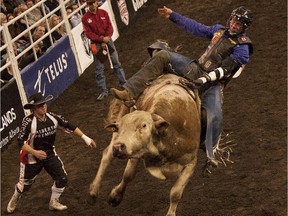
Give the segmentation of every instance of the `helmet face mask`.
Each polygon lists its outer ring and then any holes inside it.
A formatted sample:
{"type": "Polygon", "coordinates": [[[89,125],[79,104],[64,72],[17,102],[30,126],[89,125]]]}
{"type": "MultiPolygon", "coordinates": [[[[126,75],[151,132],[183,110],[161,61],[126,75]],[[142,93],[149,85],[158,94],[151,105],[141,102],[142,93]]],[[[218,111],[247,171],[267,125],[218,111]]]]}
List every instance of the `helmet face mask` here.
{"type": "Polygon", "coordinates": [[[230,23],[232,20],[236,20],[242,23],[243,27],[243,32],[251,25],[252,21],[252,15],[251,11],[242,6],[233,10],[229,19],[228,26],[230,29],[230,23]]]}

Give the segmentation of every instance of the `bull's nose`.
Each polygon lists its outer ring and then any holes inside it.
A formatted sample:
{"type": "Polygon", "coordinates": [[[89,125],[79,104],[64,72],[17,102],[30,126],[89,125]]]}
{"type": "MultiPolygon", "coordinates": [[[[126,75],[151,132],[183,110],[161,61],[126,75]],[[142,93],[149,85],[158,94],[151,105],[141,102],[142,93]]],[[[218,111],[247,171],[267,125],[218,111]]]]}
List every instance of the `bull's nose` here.
{"type": "Polygon", "coordinates": [[[125,157],[126,153],[126,148],[125,144],[121,143],[117,143],[119,144],[114,144],[113,147],[113,155],[114,157],[118,157],[120,158],[125,157]]]}

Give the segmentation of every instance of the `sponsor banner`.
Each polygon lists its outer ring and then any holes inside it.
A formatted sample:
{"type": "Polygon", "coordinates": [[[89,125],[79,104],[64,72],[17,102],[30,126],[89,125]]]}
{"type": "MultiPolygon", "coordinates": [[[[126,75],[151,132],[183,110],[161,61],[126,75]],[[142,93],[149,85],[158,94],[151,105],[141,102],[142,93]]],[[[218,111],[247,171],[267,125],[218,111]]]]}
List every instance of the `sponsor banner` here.
{"type": "Polygon", "coordinates": [[[12,80],[3,87],[1,89],[1,123],[0,127],[1,135],[0,148],[1,148],[11,141],[11,139],[17,135],[20,130],[20,126],[23,119],[25,115],[22,106],[22,104],[17,85],[15,79],[13,78],[12,80]]]}
{"type": "Polygon", "coordinates": [[[136,13],[148,0],[130,0],[132,3],[133,8],[136,13]]]}
{"type": "Polygon", "coordinates": [[[129,25],[129,14],[126,2],[126,0],[117,0],[118,7],[119,11],[120,17],[123,23],[127,26],[129,25]]]}
{"type": "Polygon", "coordinates": [[[71,30],[72,35],[74,44],[75,44],[76,50],[80,65],[81,69],[81,73],[82,73],[86,70],[85,69],[89,67],[89,65],[93,63],[93,55],[90,49],[91,41],[86,36],[83,29],[82,23],[78,25],[71,30]]]}
{"type": "Polygon", "coordinates": [[[137,12],[148,0],[113,0],[115,1],[111,1],[112,6],[115,16],[115,17],[119,32],[120,32],[133,22],[137,12]]]}
{"type": "Polygon", "coordinates": [[[25,91],[28,98],[37,92],[41,92],[45,97],[51,94],[55,98],[47,103],[52,102],[66,89],[78,78],[78,74],[77,67],[74,55],[71,49],[68,36],[64,36],[59,40],[58,40],[54,47],[46,51],[44,55],[39,58],[36,62],[32,63],[30,67],[29,66],[25,68],[21,71],[21,76],[25,91]]]}

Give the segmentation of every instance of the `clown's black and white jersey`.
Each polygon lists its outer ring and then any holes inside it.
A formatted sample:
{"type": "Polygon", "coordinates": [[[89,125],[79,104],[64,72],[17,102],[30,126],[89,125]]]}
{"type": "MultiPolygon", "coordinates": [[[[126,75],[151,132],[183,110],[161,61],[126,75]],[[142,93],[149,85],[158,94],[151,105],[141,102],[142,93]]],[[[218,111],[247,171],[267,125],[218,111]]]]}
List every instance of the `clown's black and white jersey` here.
{"type": "Polygon", "coordinates": [[[56,136],[56,130],[59,125],[68,131],[73,131],[77,128],[73,124],[69,123],[66,119],[59,115],[57,115],[49,111],[46,115],[46,120],[43,122],[41,121],[32,114],[27,116],[23,119],[21,128],[18,137],[18,144],[21,149],[24,144],[24,142],[28,142],[34,149],[38,150],[42,150],[46,152],[54,149],[54,144],[56,136]]]}

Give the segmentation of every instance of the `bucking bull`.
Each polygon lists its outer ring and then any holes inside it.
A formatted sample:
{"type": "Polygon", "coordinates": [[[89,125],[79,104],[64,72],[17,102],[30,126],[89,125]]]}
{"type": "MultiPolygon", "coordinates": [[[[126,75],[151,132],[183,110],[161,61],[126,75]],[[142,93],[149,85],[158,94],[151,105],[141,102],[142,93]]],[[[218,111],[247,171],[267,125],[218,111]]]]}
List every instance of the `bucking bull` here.
{"type": "Polygon", "coordinates": [[[197,160],[197,153],[199,148],[201,127],[200,124],[200,104],[198,94],[179,84],[179,77],[172,74],[167,74],[155,80],[153,84],[146,89],[136,103],[137,110],[130,111],[121,101],[115,99],[111,102],[108,117],[108,123],[105,127],[113,132],[112,139],[109,146],[104,150],[100,166],[94,180],[91,184],[89,193],[95,199],[98,195],[101,181],[107,167],[114,157],[128,160],[121,182],[113,188],[109,195],[108,201],[110,205],[115,206],[119,205],[123,198],[127,184],[135,177],[137,164],[142,159],[148,172],[153,176],[162,180],[173,177],[177,179],[170,191],[170,206],[167,215],[172,216],[176,215],[176,208],[182,196],[184,189],[194,172],[197,160]]]}

